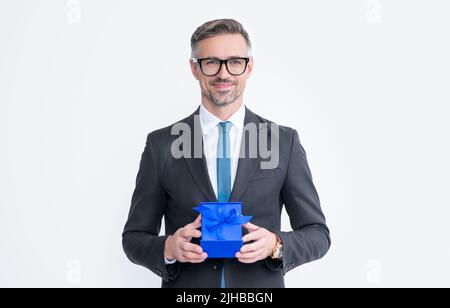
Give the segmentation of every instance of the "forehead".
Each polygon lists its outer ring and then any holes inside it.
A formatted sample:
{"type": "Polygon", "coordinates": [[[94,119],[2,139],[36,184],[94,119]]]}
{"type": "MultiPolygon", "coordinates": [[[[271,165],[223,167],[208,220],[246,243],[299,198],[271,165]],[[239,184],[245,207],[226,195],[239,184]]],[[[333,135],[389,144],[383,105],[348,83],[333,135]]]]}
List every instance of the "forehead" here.
{"type": "Polygon", "coordinates": [[[196,53],[199,58],[206,58],[211,57],[226,58],[236,56],[248,56],[248,48],[245,39],[242,35],[238,34],[225,34],[217,36],[208,38],[203,40],[198,43],[196,53]]]}

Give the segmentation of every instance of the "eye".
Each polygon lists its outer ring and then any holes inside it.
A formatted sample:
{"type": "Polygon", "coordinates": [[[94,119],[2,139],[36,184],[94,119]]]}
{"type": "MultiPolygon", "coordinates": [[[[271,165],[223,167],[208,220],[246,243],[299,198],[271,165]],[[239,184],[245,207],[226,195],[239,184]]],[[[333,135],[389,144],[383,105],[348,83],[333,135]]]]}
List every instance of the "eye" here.
{"type": "Polygon", "coordinates": [[[240,66],[244,65],[244,60],[240,59],[230,59],[229,62],[230,65],[233,66],[240,66]]]}
{"type": "Polygon", "coordinates": [[[217,60],[212,59],[210,60],[206,60],[205,63],[207,65],[218,65],[219,63],[219,61],[217,60]]]}

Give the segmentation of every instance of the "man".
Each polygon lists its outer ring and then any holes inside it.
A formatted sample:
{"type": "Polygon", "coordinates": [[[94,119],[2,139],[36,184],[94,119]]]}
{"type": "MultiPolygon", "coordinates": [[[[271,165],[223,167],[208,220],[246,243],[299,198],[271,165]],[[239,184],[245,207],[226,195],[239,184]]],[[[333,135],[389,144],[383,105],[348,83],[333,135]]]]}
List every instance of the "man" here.
{"type": "Polygon", "coordinates": [[[255,288],[284,287],[284,275],[295,267],[320,258],[329,250],[330,236],[312,178],[305,153],[296,130],[282,126],[273,127],[274,123],[251,112],[243,103],[243,93],[254,66],[249,36],[241,24],[231,19],[209,21],[197,29],[191,38],[192,56],[190,63],[192,73],[199,82],[201,91],[201,105],[192,115],[170,126],[154,131],[148,135],[145,149],[142,155],[129,215],[123,234],[124,251],[130,260],[149,269],[162,278],[162,287],[193,288],[228,287],[232,288],[249,287],[255,288]],[[253,215],[252,221],[244,225],[243,247],[236,254],[236,258],[209,258],[199,245],[201,217],[192,209],[203,201],[215,202],[220,201],[243,202],[243,215],[253,215]],[[262,163],[268,159],[259,154],[255,156],[250,155],[252,144],[246,137],[246,127],[256,128],[258,137],[265,135],[278,150],[275,168],[266,168],[262,163]],[[180,126],[190,128],[193,134],[181,134],[195,145],[195,139],[201,142],[200,155],[195,147],[179,142],[181,137],[175,133],[180,126]],[[288,213],[293,231],[280,232],[281,212],[284,204],[288,213]],[[159,236],[161,220],[164,215],[166,236],[159,236]],[[178,146],[186,155],[179,157],[173,153],[178,146]]]}

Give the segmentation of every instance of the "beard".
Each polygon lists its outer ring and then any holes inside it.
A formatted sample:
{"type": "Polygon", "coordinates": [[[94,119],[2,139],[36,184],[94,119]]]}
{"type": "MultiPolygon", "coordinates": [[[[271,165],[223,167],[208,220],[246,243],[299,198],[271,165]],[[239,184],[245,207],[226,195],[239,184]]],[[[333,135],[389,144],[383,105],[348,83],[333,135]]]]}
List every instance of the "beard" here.
{"type": "Polygon", "coordinates": [[[203,95],[204,95],[208,98],[211,103],[219,107],[229,105],[237,101],[237,100],[242,94],[242,92],[239,92],[237,85],[235,85],[233,90],[230,92],[223,94],[218,93],[211,90],[207,89],[203,91],[203,95]]]}

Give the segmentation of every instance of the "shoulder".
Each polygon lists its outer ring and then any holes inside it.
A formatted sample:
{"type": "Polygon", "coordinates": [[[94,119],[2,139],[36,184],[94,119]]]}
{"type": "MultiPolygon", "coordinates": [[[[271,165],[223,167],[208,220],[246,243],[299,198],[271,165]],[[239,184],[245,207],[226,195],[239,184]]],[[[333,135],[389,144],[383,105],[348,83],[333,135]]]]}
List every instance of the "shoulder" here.
{"type": "Polygon", "coordinates": [[[184,126],[189,124],[194,115],[194,114],[187,117],[162,128],[157,129],[148,133],[147,136],[147,146],[150,142],[153,148],[162,149],[167,147],[171,148],[170,147],[174,140],[178,137],[178,133],[173,133],[175,129],[176,132],[179,128],[183,128],[184,126]]]}
{"type": "Polygon", "coordinates": [[[289,142],[287,143],[292,144],[292,141],[296,138],[298,138],[298,134],[297,130],[291,127],[279,124],[274,121],[270,120],[252,112],[252,111],[248,110],[257,120],[260,124],[266,125],[269,131],[273,132],[277,130],[280,141],[285,142],[289,142]]]}

